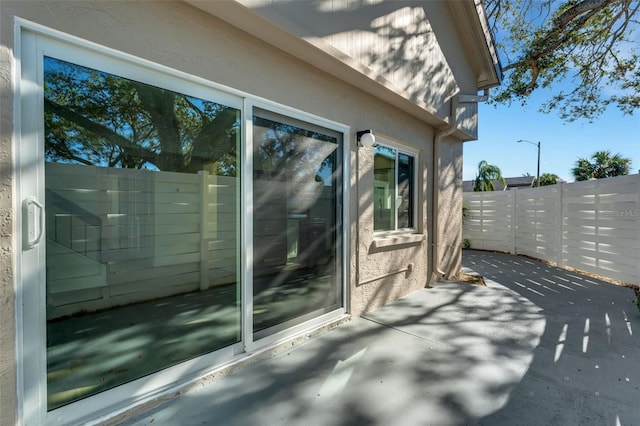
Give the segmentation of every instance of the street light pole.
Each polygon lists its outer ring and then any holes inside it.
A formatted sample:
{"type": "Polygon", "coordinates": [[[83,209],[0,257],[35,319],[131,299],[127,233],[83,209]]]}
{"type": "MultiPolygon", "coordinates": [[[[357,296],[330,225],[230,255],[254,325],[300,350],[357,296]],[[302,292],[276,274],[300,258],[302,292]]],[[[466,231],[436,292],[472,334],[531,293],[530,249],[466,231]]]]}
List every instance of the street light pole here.
{"type": "Polygon", "coordinates": [[[535,146],[537,146],[537,169],[536,186],[539,187],[540,185],[540,153],[541,143],[539,140],[537,143],[526,140],[517,140],[517,143],[525,142],[531,144],[535,146]]]}

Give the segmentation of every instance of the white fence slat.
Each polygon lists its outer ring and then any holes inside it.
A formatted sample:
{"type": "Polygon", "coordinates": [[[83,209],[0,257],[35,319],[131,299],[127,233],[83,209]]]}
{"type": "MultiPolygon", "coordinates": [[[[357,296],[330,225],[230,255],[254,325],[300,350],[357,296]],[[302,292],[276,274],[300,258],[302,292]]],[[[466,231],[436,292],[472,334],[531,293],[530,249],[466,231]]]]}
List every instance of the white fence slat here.
{"type": "Polygon", "coordinates": [[[558,265],[576,268],[629,282],[638,282],[640,278],[640,174],[606,179],[560,184],[542,188],[531,188],[497,192],[463,193],[463,199],[468,208],[468,218],[463,224],[463,236],[471,242],[471,247],[525,254],[557,263],[558,265]]]}

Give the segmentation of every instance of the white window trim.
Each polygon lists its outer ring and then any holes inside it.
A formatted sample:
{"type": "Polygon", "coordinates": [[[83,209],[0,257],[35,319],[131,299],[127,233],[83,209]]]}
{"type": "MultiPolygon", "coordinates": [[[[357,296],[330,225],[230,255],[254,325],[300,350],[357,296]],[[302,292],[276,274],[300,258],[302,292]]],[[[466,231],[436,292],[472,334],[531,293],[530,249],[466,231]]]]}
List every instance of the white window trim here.
{"type": "MultiPolygon", "coordinates": [[[[413,243],[417,242],[416,238],[421,241],[424,240],[423,234],[419,234],[418,218],[419,182],[418,176],[419,164],[419,150],[392,140],[390,138],[376,134],[376,145],[382,145],[396,150],[396,162],[394,181],[394,186],[396,193],[394,200],[394,204],[397,199],[397,183],[398,173],[397,160],[398,154],[405,154],[414,158],[414,174],[413,179],[414,191],[412,199],[413,207],[413,220],[414,226],[410,228],[402,228],[391,230],[386,230],[374,231],[374,247],[385,247],[393,245],[402,244],[413,243]],[[403,236],[411,236],[406,238],[399,238],[403,236]],[[410,237],[416,235],[419,237],[410,237]]],[[[395,205],[395,222],[397,227],[397,215],[398,209],[395,205]]]]}
{"type": "MultiPolygon", "coordinates": [[[[23,295],[21,265],[27,263],[21,249],[22,240],[19,214],[14,227],[14,246],[16,250],[15,286],[18,290],[16,300],[18,411],[18,424],[71,424],[81,422],[88,424],[100,423],[147,401],[172,393],[190,383],[239,361],[255,350],[267,348],[323,326],[345,315],[349,305],[349,262],[350,244],[349,219],[350,161],[349,126],[292,108],[150,61],[37,24],[21,18],[15,18],[14,33],[15,46],[14,65],[14,154],[16,193],[14,209],[19,212],[21,199],[25,197],[25,191],[21,187],[19,146],[31,137],[23,137],[22,117],[37,114],[42,108],[34,107],[33,99],[42,88],[23,84],[23,68],[26,63],[31,74],[41,68],[44,55],[189,95],[218,102],[240,110],[243,129],[239,156],[244,168],[252,166],[247,147],[251,137],[252,112],[254,106],[334,130],[343,134],[342,169],[342,211],[338,216],[341,224],[342,254],[339,261],[342,272],[342,308],[313,319],[258,343],[253,342],[248,321],[251,304],[244,300],[242,316],[244,340],[233,345],[96,394],[48,412],[46,406],[46,367],[45,354],[37,354],[39,365],[24,364],[25,354],[34,349],[42,349],[37,341],[44,335],[44,313],[26,323],[22,307],[36,302],[44,310],[43,295],[32,292],[23,295]]],[[[251,199],[251,173],[244,172],[242,177],[241,230],[241,245],[248,249],[240,263],[243,286],[251,274],[251,227],[253,217],[251,199]]],[[[40,256],[44,262],[44,250],[38,250],[40,256]]],[[[41,82],[43,75],[31,76],[41,82]]],[[[243,287],[244,298],[250,293],[243,287]]]]}

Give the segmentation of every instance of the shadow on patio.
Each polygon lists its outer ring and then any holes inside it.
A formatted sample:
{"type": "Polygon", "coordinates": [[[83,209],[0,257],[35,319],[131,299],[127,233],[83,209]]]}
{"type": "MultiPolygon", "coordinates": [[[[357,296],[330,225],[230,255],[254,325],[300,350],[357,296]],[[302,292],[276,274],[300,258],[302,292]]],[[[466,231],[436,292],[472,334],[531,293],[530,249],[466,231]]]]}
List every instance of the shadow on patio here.
{"type": "Polygon", "coordinates": [[[482,424],[581,425],[632,425],[640,422],[640,372],[637,367],[640,356],[640,314],[632,302],[635,298],[632,290],[525,258],[506,254],[466,251],[464,257],[464,265],[485,277],[490,286],[499,284],[519,294],[541,308],[546,321],[546,326],[539,345],[535,348],[533,362],[524,378],[510,392],[509,400],[505,407],[485,418],[482,424]]]}
{"type": "Polygon", "coordinates": [[[442,282],[354,320],[299,347],[227,376],[202,385],[126,424],[139,425],[157,424],[291,425],[553,425],[628,425],[640,418],[638,405],[640,374],[634,366],[640,356],[637,332],[640,327],[640,316],[630,302],[634,292],[516,256],[469,251],[464,254],[464,264],[487,278],[488,287],[452,282],[442,282]]]}

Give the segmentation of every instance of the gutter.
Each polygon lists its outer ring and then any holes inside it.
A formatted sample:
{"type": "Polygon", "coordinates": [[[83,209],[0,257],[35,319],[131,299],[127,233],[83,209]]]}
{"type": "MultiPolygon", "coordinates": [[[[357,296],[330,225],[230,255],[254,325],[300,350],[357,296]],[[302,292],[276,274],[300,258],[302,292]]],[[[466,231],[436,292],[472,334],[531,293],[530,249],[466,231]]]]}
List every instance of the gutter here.
{"type": "Polygon", "coordinates": [[[487,88],[485,89],[484,90],[483,95],[457,95],[458,101],[460,103],[474,103],[485,102],[488,100],[489,94],[489,89],[487,88]]]}

